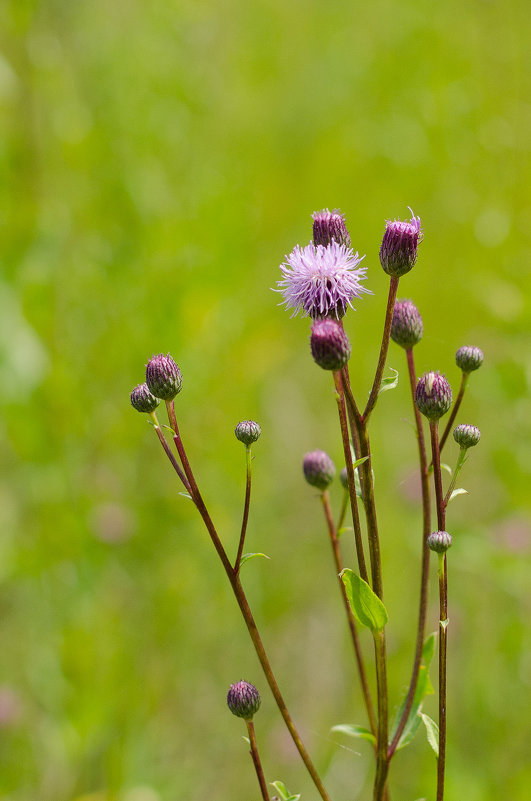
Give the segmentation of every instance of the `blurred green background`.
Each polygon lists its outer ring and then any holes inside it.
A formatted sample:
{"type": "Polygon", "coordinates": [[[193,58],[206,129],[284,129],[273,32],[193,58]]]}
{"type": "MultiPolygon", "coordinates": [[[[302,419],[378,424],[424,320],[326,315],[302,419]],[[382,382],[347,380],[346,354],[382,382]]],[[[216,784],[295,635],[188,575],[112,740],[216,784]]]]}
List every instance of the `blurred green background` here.
{"type": "MultiPolygon", "coordinates": [[[[310,241],[312,210],[338,207],[346,213],[354,247],[365,256],[370,290],[345,321],[353,345],[352,378],[360,399],[368,393],[378,349],[388,283],[377,258],[385,218],[406,217],[408,204],[421,216],[425,235],[416,269],[401,280],[399,296],[413,297],[424,317],[425,337],[417,351],[417,370],[441,369],[457,389],[459,378],[453,355],[462,343],[482,346],[486,365],[472,377],[460,420],[480,425],[482,438],[459,481],[471,492],[450,506],[450,609],[448,801],[524,800],[529,798],[530,600],[530,263],[530,17],[525,0],[455,2],[311,0],[162,0],[158,3],[49,0],[2,0],[0,7],[0,221],[2,248],[0,295],[1,446],[0,527],[0,797],[4,801],[224,801],[259,797],[240,722],[224,706],[228,685],[244,677],[262,689],[263,707],[255,721],[267,778],[283,780],[306,801],[317,798],[272,702],[220,565],[191,503],[182,498],[151,428],[129,405],[129,395],[151,353],[172,351],[185,377],[177,417],[203,492],[229,552],[236,551],[244,486],[244,452],[232,433],[238,419],[257,418],[264,432],[257,446],[248,548],[270,554],[245,566],[244,580],[282,689],[335,801],[370,798],[372,763],[368,744],[328,734],[334,723],[365,721],[318,498],[301,479],[302,454],[323,447],[340,463],[341,453],[331,379],[309,359],[307,320],[290,319],[272,292],[284,254],[310,241]]],[[[417,597],[420,517],[414,498],[416,456],[403,354],[392,344],[388,364],[402,372],[399,388],[381,397],[371,425],[389,624],[390,705],[396,705],[411,670],[417,597]]],[[[393,762],[391,791],[397,801],[434,798],[435,760],[421,733],[393,762]]],[[[437,628],[436,596],[432,597],[429,630],[437,628]]],[[[345,562],[353,564],[353,545],[345,540],[345,562]]],[[[437,716],[432,697],[425,709],[437,716]]]]}

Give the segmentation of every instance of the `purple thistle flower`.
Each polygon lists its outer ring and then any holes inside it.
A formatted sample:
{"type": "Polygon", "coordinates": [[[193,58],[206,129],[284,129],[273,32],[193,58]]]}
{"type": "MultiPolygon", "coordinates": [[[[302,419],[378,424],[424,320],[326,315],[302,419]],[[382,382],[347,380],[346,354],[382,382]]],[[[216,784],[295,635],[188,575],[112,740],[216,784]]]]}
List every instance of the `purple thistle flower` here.
{"type": "Polygon", "coordinates": [[[311,243],[303,249],[297,245],[281,266],[282,278],[277,284],[284,297],[284,303],[287,308],[293,308],[293,317],[300,311],[314,319],[334,315],[337,319],[343,316],[354,297],[360,297],[362,292],[370,292],[359,283],[366,278],[366,268],[356,268],[362,259],[349,248],[333,240],[328,247],[311,243]]]}
{"type": "Polygon", "coordinates": [[[315,245],[319,245],[328,246],[333,240],[350,248],[351,244],[351,239],[345,222],[344,215],[338,210],[329,211],[328,208],[318,212],[314,212],[312,216],[313,222],[313,240],[315,245]]]}
{"type": "Polygon", "coordinates": [[[399,277],[410,271],[415,264],[417,257],[417,250],[418,244],[422,239],[421,224],[420,217],[415,217],[410,207],[409,209],[412,215],[410,222],[404,222],[399,220],[391,221],[386,221],[386,227],[380,249],[380,261],[385,272],[390,276],[399,277]]]}

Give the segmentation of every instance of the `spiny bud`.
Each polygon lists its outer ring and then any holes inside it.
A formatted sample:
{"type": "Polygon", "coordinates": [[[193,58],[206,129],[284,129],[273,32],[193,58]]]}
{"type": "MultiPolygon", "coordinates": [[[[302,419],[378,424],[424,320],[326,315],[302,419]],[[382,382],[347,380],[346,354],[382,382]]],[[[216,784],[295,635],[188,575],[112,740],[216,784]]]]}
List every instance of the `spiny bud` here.
{"type": "Polygon", "coordinates": [[[422,237],[422,233],[420,229],[420,218],[414,216],[412,210],[410,209],[412,215],[411,222],[403,222],[399,220],[391,221],[386,221],[386,227],[379,253],[381,264],[385,272],[391,276],[399,277],[410,271],[415,264],[417,257],[417,250],[418,244],[422,237]]]}
{"type": "Polygon", "coordinates": [[[391,329],[391,337],[397,344],[406,349],[411,349],[421,340],[423,333],[423,323],[422,318],[415,304],[411,300],[405,299],[397,301],[394,307],[391,329]]]}
{"type": "Polygon", "coordinates": [[[261,427],[257,422],[250,420],[246,420],[238,423],[235,429],[235,434],[236,438],[247,446],[248,446],[257,441],[261,434],[261,427]]]}
{"type": "Polygon", "coordinates": [[[340,245],[351,246],[351,239],[345,223],[344,215],[337,210],[330,212],[327,208],[319,212],[314,212],[312,216],[313,220],[313,240],[315,246],[321,245],[327,247],[334,240],[340,245]]]}
{"type": "Polygon", "coordinates": [[[475,426],[467,424],[460,424],[454,429],[453,434],[454,440],[459,444],[461,448],[469,448],[474,446],[479,442],[481,435],[480,430],[475,426]]]}
{"type": "Polygon", "coordinates": [[[450,385],[444,376],[437,372],[432,371],[425,374],[419,379],[415,393],[415,401],[419,411],[423,414],[430,420],[437,420],[449,410],[452,402],[452,391],[450,385]]]}
{"type": "Polygon", "coordinates": [[[261,698],[259,693],[255,686],[243,680],[242,680],[230,686],[227,696],[227,704],[231,712],[236,716],[247,720],[251,720],[260,707],[261,702],[261,698]]]}
{"type": "Polygon", "coordinates": [[[471,346],[462,346],[457,351],[455,357],[457,366],[465,373],[469,373],[479,368],[482,364],[484,359],[484,355],[482,351],[479,347],[471,346]]]}
{"type": "Polygon", "coordinates": [[[131,393],[130,398],[133,408],[140,412],[146,413],[150,413],[154,411],[160,403],[160,399],[154,396],[150,391],[146,383],[144,383],[135,387],[131,393]]]}
{"type": "Polygon", "coordinates": [[[348,483],[348,475],[347,468],[345,467],[341,470],[340,475],[340,481],[343,487],[343,488],[347,490],[349,486],[348,483]]]}
{"type": "Polygon", "coordinates": [[[182,387],[182,376],[178,366],[170,355],[160,354],[151,358],[146,367],[146,382],[150,391],[157,397],[168,401],[172,400],[180,391],[182,387]]]}
{"type": "Polygon", "coordinates": [[[336,472],[334,463],[325,451],[320,450],[316,450],[305,454],[303,461],[303,470],[305,479],[310,485],[318,488],[324,491],[333,480],[336,472]]]}
{"type": "Polygon", "coordinates": [[[452,537],[447,531],[435,531],[430,534],[427,539],[427,544],[430,549],[431,550],[438,553],[444,553],[452,546],[452,537]]]}
{"type": "Polygon", "coordinates": [[[346,365],[351,355],[351,346],[347,335],[342,326],[336,321],[332,319],[322,319],[314,322],[311,333],[310,342],[312,355],[316,363],[325,370],[339,370],[346,365]]]}

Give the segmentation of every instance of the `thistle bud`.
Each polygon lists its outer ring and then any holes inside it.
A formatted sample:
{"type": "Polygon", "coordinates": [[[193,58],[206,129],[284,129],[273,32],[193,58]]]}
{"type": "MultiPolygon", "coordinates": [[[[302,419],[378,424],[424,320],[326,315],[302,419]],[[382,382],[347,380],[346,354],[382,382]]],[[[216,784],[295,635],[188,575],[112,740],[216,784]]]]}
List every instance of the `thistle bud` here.
{"type": "Polygon", "coordinates": [[[345,467],[341,470],[340,475],[340,481],[342,485],[345,490],[348,490],[349,487],[348,482],[348,475],[347,468],[345,467]]]}
{"type": "Polygon", "coordinates": [[[235,435],[237,439],[247,446],[248,446],[257,441],[261,434],[261,427],[257,422],[250,420],[246,420],[238,423],[235,429],[235,435]]]}
{"type": "Polygon", "coordinates": [[[133,408],[140,412],[146,413],[150,413],[154,411],[160,403],[160,399],[154,396],[150,391],[146,383],[144,383],[135,387],[131,393],[130,398],[133,408]]]}
{"type": "Polygon", "coordinates": [[[156,397],[168,401],[172,400],[180,391],[182,387],[182,376],[178,366],[170,355],[160,354],[151,358],[146,367],[146,382],[149,389],[156,397]]]}
{"type": "Polygon", "coordinates": [[[418,381],[415,393],[415,401],[419,411],[431,421],[438,419],[448,411],[452,402],[452,391],[450,385],[444,376],[437,372],[432,372],[425,373],[418,381]]]}
{"type": "Polygon", "coordinates": [[[333,462],[326,452],[320,450],[316,450],[305,454],[303,462],[303,470],[306,481],[312,486],[324,491],[333,480],[336,470],[333,462]]]}
{"type": "Polygon", "coordinates": [[[476,426],[465,424],[460,424],[454,429],[453,434],[454,439],[459,446],[466,449],[474,446],[479,442],[481,435],[480,431],[476,426]]]}
{"type": "Polygon", "coordinates": [[[315,246],[321,245],[327,247],[334,240],[340,245],[351,246],[351,239],[345,223],[344,215],[337,210],[330,212],[327,208],[319,212],[314,212],[312,216],[313,220],[313,240],[315,246]]]}
{"type": "Polygon", "coordinates": [[[415,217],[410,209],[412,217],[410,222],[394,221],[386,221],[386,226],[379,254],[382,267],[387,274],[394,277],[399,277],[410,271],[415,264],[417,257],[417,246],[422,237],[419,217],[415,217]]]}
{"type": "Polygon", "coordinates": [[[351,346],[347,335],[342,326],[336,321],[332,319],[317,320],[313,325],[310,338],[311,352],[316,363],[323,369],[336,371],[346,365],[351,355],[351,346]]]}
{"type": "Polygon", "coordinates": [[[251,720],[260,707],[261,702],[261,698],[259,693],[255,686],[243,680],[242,680],[230,686],[227,696],[227,704],[231,712],[236,716],[247,720],[251,720]]]}
{"type": "Polygon", "coordinates": [[[433,551],[440,554],[444,553],[452,546],[452,537],[447,531],[435,531],[430,534],[427,539],[427,546],[433,551]]]}
{"type": "Polygon", "coordinates": [[[422,318],[417,308],[411,300],[403,299],[395,302],[391,327],[391,337],[395,343],[406,349],[411,349],[421,340],[423,333],[423,323],[422,318]]]}
{"type": "Polygon", "coordinates": [[[463,346],[457,350],[455,357],[457,366],[466,374],[478,369],[482,364],[484,359],[484,355],[482,351],[479,347],[471,346],[463,346]]]}

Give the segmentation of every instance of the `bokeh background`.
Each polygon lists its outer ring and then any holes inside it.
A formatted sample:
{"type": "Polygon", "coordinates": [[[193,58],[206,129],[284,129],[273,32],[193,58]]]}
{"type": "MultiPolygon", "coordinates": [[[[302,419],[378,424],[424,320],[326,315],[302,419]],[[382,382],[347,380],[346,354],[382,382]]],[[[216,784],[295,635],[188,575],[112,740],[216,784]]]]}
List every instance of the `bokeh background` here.
{"type": "MultiPolygon", "coordinates": [[[[253,503],[247,546],[272,557],[245,565],[245,584],[284,693],[335,801],[370,798],[371,756],[368,744],[329,734],[334,723],[365,723],[318,497],[301,479],[301,457],[306,450],[324,448],[341,464],[332,380],[309,359],[307,320],[291,319],[272,292],[284,254],[310,240],[312,210],[338,207],[346,213],[355,249],[365,255],[370,290],[345,320],[354,350],[350,371],[360,399],[368,393],[379,344],[388,283],[377,258],[385,218],[406,217],[408,204],[421,216],[425,235],[416,269],[401,280],[400,296],[413,298],[424,316],[425,336],[417,351],[417,370],[441,369],[458,388],[454,352],[462,343],[482,346],[486,363],[473,377],[459,420],[479,425],[483,435],[459,482],[470,491],[450,506],[450,609],[448,801],[529,798],[530,602],[530,225],[530,17],[525,0],[455,2],[311,0],[162,0],[156,3],[132,1],[3,0],[0,6],[0,218],[1,240],[0,327],[1,422],[0,549],[0,798],[4,801],[221,801],[259,797],[241,726],[224,706],[228,685],[244,676],[264,692],[256,727],[268,780],[281,779],[305,801],[317,798],[272,702],[220,565],[191,503],[178,495],[174,476],[146,420],[129,406],[129,394],[151,353],[172,351],[185,376],[177,411],[192,464],[228,550],[236,550],[244,486],[244,452],[232,433],[238,419],[257,418],[264,432],[255,449],[253,503]]],[[[421,517],[415,499],[415,447],[403,353],[392,344],[388,364],[402,373],[398,389],[382,395],[371,424],[389,624],[390,704],[396,706],[412,665],[421,517]]],[[[391,790],[397,800],[434,799],[435,759],[421,733],[393,762],[391,790]]],[[[432,597],[429,631],[436,628],[436,598],[432,597]]],[[[345,539],[345,561],[353,564],[353,545],[345,539]]],[[[433,696],[425,709],[437,716],[433,696]]]]}

